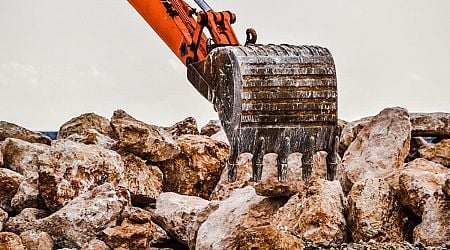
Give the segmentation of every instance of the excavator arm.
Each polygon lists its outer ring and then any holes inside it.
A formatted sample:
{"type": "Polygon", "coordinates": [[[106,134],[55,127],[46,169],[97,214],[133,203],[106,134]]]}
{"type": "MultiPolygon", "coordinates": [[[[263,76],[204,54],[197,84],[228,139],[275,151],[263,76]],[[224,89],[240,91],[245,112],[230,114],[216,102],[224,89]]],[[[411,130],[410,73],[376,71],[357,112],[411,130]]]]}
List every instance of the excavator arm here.
{"type": "Polygon", "coordinates": [[[195,62],[202,61],[213,47],[229,45],[236,46],[240,44],[230,25],[236,21],[236,16],[232,13],[228,11],[220,12],[214,12],[204,0],[195,0],[203,10],[198,12],[182,0],[128,0],[131,5],[137,10],[146,21],[180,60],[186,65],[195,62]],[[208,39],[203,31],[206,26],[212,38],[208,39]],[[197,15],[197,20],[193,18],[197,15]]]}
{"type": "Polygon", "coordinates": [[[256,34],[253,29],[247,30],[247,40],[245,46],[241,46],[231,26],[236,20],[236,16],[228,11],[214,12],[204,0],[195,0],[202,10],[198,12],[182,0],[128,0],[150,25],[187,68],[187,76],[192,85],[213,104],[218,114],[230,144],[230,155],[228,161],[229,181],[235,180],[237,168],[237,159],[240,153],[249,152],[253,154],[253,180],[258,181],[262,178],[263,158],[266,153],[278,153],[278,176],[280,181],[285,181],[288,167],[287,160],[290,153],[297,152],[302,153],[302,165],[303,179],[309,179],[311,173],[313,155],[318,151],[327,151],[328,178],[333,180],[337,161],[337,147],[339,130],[337,124],[337,86],[336,73],[333,59],[328,49],[317,46],[275,45],[255,45],[256,34]],[[205,28],[209,31],[210,38],[203,32],[205,28]]]}

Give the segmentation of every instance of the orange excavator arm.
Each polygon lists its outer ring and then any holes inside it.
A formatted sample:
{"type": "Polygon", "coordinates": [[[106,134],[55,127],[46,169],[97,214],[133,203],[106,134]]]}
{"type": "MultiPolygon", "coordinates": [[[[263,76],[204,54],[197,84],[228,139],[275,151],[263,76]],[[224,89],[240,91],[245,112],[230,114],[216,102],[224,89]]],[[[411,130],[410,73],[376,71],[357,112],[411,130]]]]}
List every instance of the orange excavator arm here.
{"type": "Polygon", "coordinates": [[[337,81],[333,58],[327,49],[317,46],[275,45],[271,44],[267,45],[256,44],[256,32],[248,28],[245,46],[241,46],[231,26],[237,19],[230,11],[214,12],[204,0],[194,0],[202,10],[198,12],[182,0],[128,0],[150,25],[187,68],[187,78],[198,91],[214,105],[230,144],[230,155],[227,163],[228,167],[229,180],[235,180],[237,171],[237,159],[240,153],[252,152],[253,180],[258,181],[262,179],[263,158],[266,153],[275,153],[279,156],[277,162],[279,181],[285,181],[288,170],[287,158],[291,152],[302,152],[302,174],[304,179],[308,179],[311,173],[313,155],[319,151],[326,151],[328,167],[327,171],[329,179],[333,179],[337,161],[337,146],[339,142],[337,120],[337,81]],[[205,28],[209,31],[209,37],[203,32],[205,28]]]}
{"type": "Polygon", "coordinates": [[[236,18],[234,14],[228,11],[222,12],[214,12],[204,0],[195,0],[203,10],[198,12],[182,0],[128,0],[131,5],[136,9],[145,20],[180,60],[185,64],[196,62],[203,60],[211,49],[218,46],[231,45],[239,45],[239,41],[230,25],[235,22],[236,18]],[[211,37],[209,40],[203,32],[205,26],[209,31],[211,37]],[[198,19],[193,19],[195,14],[198,19]]]}

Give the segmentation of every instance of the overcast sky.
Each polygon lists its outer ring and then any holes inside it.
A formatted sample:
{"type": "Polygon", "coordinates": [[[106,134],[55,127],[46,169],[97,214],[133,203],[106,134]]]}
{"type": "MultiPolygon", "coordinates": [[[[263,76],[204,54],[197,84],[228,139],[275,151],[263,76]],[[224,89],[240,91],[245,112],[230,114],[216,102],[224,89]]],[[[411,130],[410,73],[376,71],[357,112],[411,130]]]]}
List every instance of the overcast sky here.
{"type": "MultiPolygon", "coordinates": [[[[185,68],[129,4],[124,0],[0,0],[0,119],[16,123],[35,130],[57,130],[61,124],[73,117],[86,112],[94,112],[109,118],[114,110],[121,108],[136,117],[149,123],[168,126],[188,116],[196,117],[200,126],[210,119],[218,119],[211,106],[187,81],[185,68]]],[[[289,0],[279,1],[259,0],[229,1],[209,0],[210,5],[216,10],[228,9],[235,12],[238,18],[234,27],[242,42],[245,38],[244,32],[247,27],[254,27],[258,32],[259,43],[270,43],[311,44],[324,46],[331,50],[335,60],[338,77],[339,101],[339,114],[341,119],[352,120],[377,113],[386,106],[401,106],[415,112],[450,111],[450,0],[384,0],[372,1],[350,0],[289,0]]]]}

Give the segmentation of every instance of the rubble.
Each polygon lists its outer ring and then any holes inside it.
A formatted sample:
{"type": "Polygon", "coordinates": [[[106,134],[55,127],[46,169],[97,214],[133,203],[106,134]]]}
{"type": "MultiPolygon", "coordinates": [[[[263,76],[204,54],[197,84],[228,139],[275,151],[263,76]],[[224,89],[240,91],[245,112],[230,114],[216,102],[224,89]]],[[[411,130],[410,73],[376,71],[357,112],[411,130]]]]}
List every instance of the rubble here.
{"type": "Polygon", "coordinates": [[[300,250],[305,248],[304,244],[302,240],[289,233],[283,232],[279,230],[275,227],[271,225],[262,226],[250,228],[241,233],[239,237],[238,249],[243,250],[263,249],[282,250],[288,249],[295,250],[300,250]]]}
{"type": "Polygon", "coordinates": [[[174,192],[186,195],[197,196],[208,199],[216,185],[225,166],[228,155],[229,146],[221,142],[213,140],[206,136],[196,135],[183,135],[177,138],[176,143],[180,146],[181,153],[172,159],[159,163],[164,175],[163,191],[168,192],[174,192]]]}
{"type": "Polygon", "coordinates": [[[14,232],[15,233],[20,234],[26,231],[36,229],[37,221],[40,219],[47,217],[49,214],[46,210],[33,208],[25,208],[17,215],[8,219],[6,223],[4,225],[4,231],[14,232]]]}
{"type": "Polygon", "coordinates": [[[421,242],[428,246],[440,247],[443,246],[450,246],[450,198],[438,193],[434,193],[427,201],[424,207],[424,212],[422,216],[422,221],[414,230],[414,242],[421,242]]]}
{"type": "Polygon", "coordinates": [[[106,149],[114,149],[117,143],[118,142],[113,139],[112,140],[109,136],[99,133],[97,130],[93,129],[89,129],[69,135],[66,139],[85,144],[90,145],[96,145],[102,147],[106,149]]]}
{"type": "Polygon", "coordinates": [[[66,139],[53,141],[50,150],[50,158],[48,162],[44,162],[40,167],[39,172],[39,192],[46,206],[52,211],[56,211],[64,206],[71,200],[79,195],[105,183],[109,183],[114,185],[127,187],[124,176],[125,174],[125,168],[120,155],[113,151],[108,150],[98,146],[78,143],[66,139]]]}
{"type": "Polygon", "coordinates": [[[122,110],[116,110],[111,119],[111,124],[118,141],[117,147],[125,151],[135,154],[143,159],[155,162],[161,162],[172,158],[179,153],[179,148],[176,144],[172,136],[162,128],[160,127],[149,125],[141,121],[137,120],[122,110]]]}
{"type": "Polygon", "coordinates": [[[219,120],[210,120],[206,125],[201,128],[200,134],[203,135],[210,136],[210,137],[222,130],[224,130],[223,129],[219,120]]]}
{"type": "Polygon", "coordinates": [[[122,214],[123,217],[128,223],[136,225],[143,224],[151,224],[152,229],[153,227],[153,232],[151,236],[149,244],[153,246],[154,245],[161,245],[171,241],[172,240],[169,236],[165,230],[152,221],[155,220],[156,222],[156,215],[154,215],[154,209],[148,210],[136,207],[127,207],[122,214]]]}
{"type": "Polygon", "coordinates": [[[121,157],[124,163],[124,178],[126,179],[128,190],[130,191],[132,204],[136,206],[146,206],[154,204],[159,195],[162,191],[163,175],[159,168],[155,166],[148,165],[147,166],[143,160],[136,156],[131,154],[126,155],[121,157]]]}
{"type": "Polygon", "coordinates": [[[441,190],[444,185],[446,178],[446,174],[450,171],[441,165],[424,159],[419,158],[406,164],[402,168],[392,172],[392,173],[385,177],[386,181],[395,189],[402,205],[409,209],[418,216],[422,216],[424,206],[429,198],[436,192],[441,192],[441,190]]]}
{"type": "Polygon", "coordinates": [[[4,168],[0,168],[0,209],[2,209],[6,211],[7,212],[12,212],[13,210],[11,206],[11,200],[16,192],[20,184],[24,179],[24,177],[20,174],[11,170],[4,168]]]}
{"type": "Polygon", "coordinates": [[[373,117],[366,117],[355,121],[349,122],[344,125],[340,136],[339,150],[341,157],[347,149],[357,136],[360,131],[368,124],[369,124],[373,117]]]}
{"type": "Polygon", "coordinates": [[[155,229],[150,222],[139,224],[125,219],[119,226],[111,227],[107,228],[102,231],[102,238],[105,243],[109,246],[115,249],[119,248],[128,249],[147,249],[151,244],[151,240],[155,231],[155,229]]]}
{"type": "Polygon", "coordinates": [[[168,132],[175,138],[179,137],[179,136],[188,134],[197,135],[199,134],[196,119],[192,117],[189,117],[179,122],[170,127],[165,129],[168,132]]]}
{"type": "Polygon", "coordinates": [[[65,139],[74,134],[82,134],[92,129],[97,131],[99,133],[110,137],[114,137],[110,122],[107,118],[101,116],[94,113],[85,113],[68,121],[61,126],[57,135],[57,139],[65,139]]]}
{"type": "Polygon", "coordinates": [[[39,207],[39,166],[45,162],[48,162],[49,158],[50,147],[47,145],[27,142],[19,139],[9,138],[4,141],[3,149],[5,156],[5,166],[10,169],[24,176],[24,180],[20,184],[17,191],[11,201],[11,207],[15,210],[19,211],[27,207],[39,207]]]}
{"type": "Polygon", "coordinates": [[[345,153],[337,171],[342,173],[337,175],[346,193],[350,190],[353,183],[366,178],[381,177],[388,174],[389,172],[402,166],[409,151],[411,132],[411,125],[408,113],[405,109],[399,108],[387,108],[371,119],[369,123],[360,131],[345,153]]]}
{"type": "Polygon", "coordinates": [[[70,247],[80,247],[94,238],[104,229],[118,225],[123,211],[126,207],[130,205],[130,198],[128,193],[125,189],[116,188],[108,182],[88,192],[82,194],[72,200],[62,208],[49,216],[36,221],[35,229],[49,233],[55,241],[55,246],[70,247]]]}
{"type": "Polygon", "coordinates": [[[445,139],[437,143],[427,144],[419,148],[419,153],[420,157],[440,164],[448,168],[450,168],[450,139],[445,139]]]}
{"type": "Polygon", "coordinates": [[[354,184],[348,196],[349,209],[348,214],[348,221],[352,240],[356,242],[361,241],[367,242],[373,240],[380,242],[402,242],[407,240],[408,234],[412,230],[407,230],[413,226],[397,200],[394,190],[382,179],[375,178],[373,179],[365,179],[354,184]]]}
{"type": "Polygon", "coordinates": [[[86,243],[82,246],[80,250],[110,250],[110,246],[109,248],[103,241],[96,239],[94,239],[86,243]]]}
{"type": "Polygon", "coordinates": [[[78,250],[141,249],[427,249],[441,249],[450,246],[450,171],[448,167],[449,117],[448,113],[410,114],[403,108],[387,108],[376,116],[348,123],[341,120],[340,154],[344,156],[333,181],[327,180],[326,152],[318,152],[314,155],[311,179],[303,180],[300,152],[289,155],[287,181],[278,182],[276,154],[265,154],[262,181],[255,183],[252,179],[251,153],[239,155],[236,182],[228,182],[226,164],[230,147],[220,123],[214,120],[202,128],[200,135],[194,118],[190,117],[169,128],[154,126],[135,119],[121,110],[116,111],[110,120],[92,113],[73,118],[61,127],[59,139],[53,141],[39,134],[6,122],[0,123],[0,249],[74,249],[78,250]]]}
{"type": "Polygon", "coordinates": [[[197,232],[201,224],[206,220],[210,213],[217,209],[218,205],[217,203],[212,203],[199,197],[182,195],[176,193],[168,192],[166,193],[162,193],[156,203],[156,209],[154,212],[154,220],[178,240],[178,241],[187,245],[192,249],[194,249],[196,242],[197,232]]]}
{"type": "Polygon", "coordinates": [[[410,115],[412,127],[412,136],[419,136],[426,137],[424,136],[437,137],[443,137],[450,138],[450,113],[438,112],[433,113],[411,113],[410,115]]]}
{"type": "Polygon", "coordinates": [[[9,250],[26,250],[25,246],[22,243],[21,238],[17,235],[13,233],[7,232],[0,232],[0,249],[9,250]]]}
{"type": "Polygon", "coordinates": [[[20,234],[20,237],[25,248],[29,250],[52,250],[53,248],[53,240],[49,234],[45,232],[41,232],[30,230],[31,231],[26,231],[20,234]]]}
{"type": "MultiPolygon", "coordinates": [[[[435,137],[450,138],[450,113],[437,112],[435,113],[410,113],[411,133],[412,137],[435,137]]],[[[344,124],[341,133],[339,151],[343,154],[353,140],[354,140],[361,129],[365,127],[373,117],[369,116],[355,121],[344,124]]]]}
{"type": "Polygon", "coordinates": [[[283,231],[288,232],[292,232],[302,237],[311,241],[328,244],[333,243],[342,243],[346,242],[348,237],[347,232],[347,223],[344,214],[344,210],[346,202],[342,189],[338,181],[329,181],[314,177],[303,191],[291,197],[288,201],[276,214],[273,219],[274,224],[283,231]]]}
{"type": "Polygon", "coordinates": [[[247,229],[259,226],[266,225],[282,204],[282,199],[269,198],[257,195],[253,187],[248,187],[235,190],[229,197],[221,202],[216,210],[210,214],[206,220],[201,225],[198,231],[195,249],[236,249],[239,243],[239,236],[247,229]]]}
{"type": "Polygon", "coordinates": [[[32,131],[22,127],[15,124],[4,121],[0,121],[0,141],[4,141],[8,138],[14,138],[23,140],[32,143],[38,143],[45,144],[49,145],[51,143],[51,139],[41,133],[32,131]]]}

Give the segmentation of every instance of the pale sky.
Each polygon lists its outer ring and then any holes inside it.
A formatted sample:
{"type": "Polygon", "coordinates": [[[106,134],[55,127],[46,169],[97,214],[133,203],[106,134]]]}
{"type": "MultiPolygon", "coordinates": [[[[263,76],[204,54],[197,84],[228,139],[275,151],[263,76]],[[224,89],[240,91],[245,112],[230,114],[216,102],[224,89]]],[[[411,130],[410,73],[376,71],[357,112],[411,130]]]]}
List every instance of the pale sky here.
{"type": "MultiPolygon", "coordinates": [[[[67,120],[82,113],[93,112],[110,118],[114,109],[123,109],[137,118],[152,124],[168,126],[189,116],[195,116],[200,126],[217,117],[211,105],[187,82],[185,68],[130,5],[124,0],[0,0],[0,120],[10,121],[34,130],[56,130],[67,120]]],[[[382,0],[374,1],[352,0],[289,0],[279,1],[259,0],[229,1],[209,0],[209,4],[216,10],[232,10],[238,18],[234,28],[241,41],[245,40],[244,30],[248,27],[254,27],[258,33],[258,43],[321,45],[328,48],[333,54],[337,68],[339,99],[339,115],[342,120],[353,120],[377,113],[387,106],[402,106],[413,112],[450,112],[450,0],[382,0]]]]}

